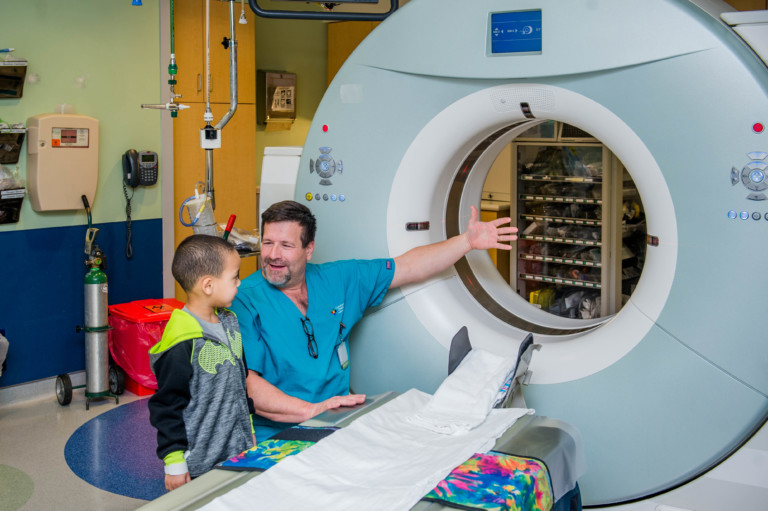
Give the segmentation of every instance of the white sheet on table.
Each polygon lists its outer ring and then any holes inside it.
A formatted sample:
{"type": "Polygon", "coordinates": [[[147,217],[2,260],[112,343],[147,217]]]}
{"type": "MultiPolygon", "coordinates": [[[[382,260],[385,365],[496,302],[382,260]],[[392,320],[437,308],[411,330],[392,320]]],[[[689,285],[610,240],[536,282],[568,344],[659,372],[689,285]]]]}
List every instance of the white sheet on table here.
{"type": "Polygon", "coordinates": [[[445,379],[426,406],[406,419],[416,425],[444,434],[462,434],[482,423],[499,398],[499,389],[516,369],[516,358],[499,356],[484,350],[473,349],[465,357],[453,373],[445,379]]]}
{"type": "Polygon", "coordinates": [[[496,441],[519,417],[534,412],[528,409],[492,409],[484,421],[469,431],[456,435],[440,434],[416,425],[405,419],[427,406],[431,396],[413,389],[354,421],[351,425],[338,431],[297,455],[287,458],[257,477],[221,496],[202,508],[207,511],[246,510],[293,511],[299,509],[320,509],[329,511],[376,510],[396,511],[410,509],[455,467],[467,460],[475,453],[490,450],[496,441]]]}

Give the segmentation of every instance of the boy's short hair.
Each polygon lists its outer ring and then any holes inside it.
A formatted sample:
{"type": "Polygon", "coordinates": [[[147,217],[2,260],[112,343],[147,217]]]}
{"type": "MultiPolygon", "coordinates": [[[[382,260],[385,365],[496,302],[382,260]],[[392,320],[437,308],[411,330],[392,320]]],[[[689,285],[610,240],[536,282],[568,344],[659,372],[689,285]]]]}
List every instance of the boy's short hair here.
{"type": "Polygon", "coordinates": [[[302,248],[306,248],[309,243],[314,241],[316,230],[316,219],[309,209],[305,206],[297,202],[290,200],[285,200],[272,205],[262,213],[262,234],[265,225],[269,223],[274,223],[286,221],[297,222],[302,228],[301,240],[302,244],[302,248]]]}
{"type": "Polygon", "coordinates": [[[175,279],[188,294],[200,279],[207,276],[219,277],[224,270],[226,254],[236,251],[235,247],[224,239],[217,236],[198,234],[193,234],[182,241],[176,249],[172,264],[172,274],[175,279]]]}

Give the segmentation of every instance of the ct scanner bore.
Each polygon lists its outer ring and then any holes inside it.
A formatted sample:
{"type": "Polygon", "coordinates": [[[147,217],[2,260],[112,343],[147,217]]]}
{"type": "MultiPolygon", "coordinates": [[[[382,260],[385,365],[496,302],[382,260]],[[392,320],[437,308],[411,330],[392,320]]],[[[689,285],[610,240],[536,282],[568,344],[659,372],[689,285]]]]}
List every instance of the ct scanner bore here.
{"type": "Polygon", "coordinates": [[[584,321],[553,317],[532,309],[502,281],[485,253],[470,254],[453,269],[423,284],[391,291],[383,303],[356,327],[351,346],[353,391],[371,394],[414,387],[431,392],[446,375],[448,342],[466,324],[474,346],[512,354],[529,330],[544,347],[532,360],[533,381],[526,391],[527,402],[539,414],[566,420],[581,430],[589,472],[579,483],[586,506],[638,500],[680,485],[712,468],[745,442],[768,417],[768,346],[759,307],[766,278],[761,260],[768,247],[768,200],[754,200],[754,181],[732,180],[732,169],[759,165],[768,155],[767,134],[751,128],[768,117],[767,72],[762,62],[725,25],[690,1],[539,0],[463,2],[456,0],[412,0],[380,26],[357,48],[333,81],[315,115],[302,156],[296,194],[319,218],[314,261],[396,256],[415,246],[443,239],[465,228],[471,204],[478,207],[483,180],[498,149],[535,123],[549,119],[576,125],[597,137],[626,165],[645,204],[648,233],[659,239],[658,246],[649,246],[642,276],[629,302],[615,317],[584,321]],[[519,53],[492,53],[493,13],[540,11],[541,48],[519,53]],[[406,230],[406,224],[428,225],[428,230],[406,230]]]}

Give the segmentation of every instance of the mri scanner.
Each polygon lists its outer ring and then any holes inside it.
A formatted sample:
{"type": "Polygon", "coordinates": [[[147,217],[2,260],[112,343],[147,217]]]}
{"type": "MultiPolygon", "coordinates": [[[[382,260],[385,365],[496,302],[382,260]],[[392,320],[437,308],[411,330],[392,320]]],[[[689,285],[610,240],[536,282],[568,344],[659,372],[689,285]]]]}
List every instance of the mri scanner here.
{"type": "Polygon", "coordinates": [[[372,394],[416,388],[433,393],[445,376],[450,340],[465,325],[473,346],[512,355],[529,331],[543,347],[532,360],[533,375],[524,397],[536,413],[566,421],[581,431],[588,470],[579,481],[584,505],[632,509],[765,509],[768,492],[768,343],[763,312],[767,279],[763,258],[768,251],[768,74],[765,63],[768,17],[764,13],[734,13],[725,3],[700,0],[412,0],[373,31],[342,66],[317,109],[301,157],[294,198],[310,207],[319,220],[313,263],[348,258],[394,257],[420,245],[440,241],[464,231],[472,205],[479,208],[484,180],[498,153],[524,131],[549,119],[570,124],[595,136],[617,156],[633,178],[645,207],[650,243],[639,284],[624,307],[612,317],[584,320],[555,317],[531,306],[502,279],[487,252],[471,252],[451,269],[428,281],[393,291],[354,328],[350,348],[353,392],[372,394]],[[495,39],[506,26],[516,28],[517,40],[498,45],[495,39]]]}
{"type": "MultiPolygon", "coordinates": [[[[621,160],[633,178],[646,210],[648,234],[659,242],[649,247],[640,282],[626,305],[614,317],[585,320],[559,318],[532,307],[502,280],[487,253],[471,253],[451,270],[422,284],[396,289],[354,329],[351,345],[353,391],[370,394],[415,387],[432,393],[444,377],[451,337],[466,325],[474,346],[511,354],[529,331],[544,348],[533,358],[533,378],[526,391],[526,402],[539,413],[575,424],[583,438],[589,471],[579,482],[584,505],[606,505],[638,500],[678,487],[712,469],[740,448],[765,423],[768,412],[768,338],[762,311],[767,280],[762,258],[768,250],[768,173],[768,77],[758,36],[746,34],[753,50],[720,16],[731,7],[719,2],[690,1],[542,0],[414,0],[400,9],[363,41],[335,77],[315,115],[304,147],[295,196],[317,215],[319,228],[313,261],[396,256],[413,247],[445,239],[465,229],[471,205],[478,206],[489,167],[504,146],[535,124],[551,119],[577,126],[598,138],[621,160]],[[497,47],[493,38],[503,23],[518,23],[521,34],[528,18],[541,42],[497,47]]],[[[751,23],[736,28],[765,35],[767,29],[751,23]]],[[[736,25],[741,14],[723,15],[736,25]]],[[[767,468],[762,477],[768,489],[767,468]]]]}

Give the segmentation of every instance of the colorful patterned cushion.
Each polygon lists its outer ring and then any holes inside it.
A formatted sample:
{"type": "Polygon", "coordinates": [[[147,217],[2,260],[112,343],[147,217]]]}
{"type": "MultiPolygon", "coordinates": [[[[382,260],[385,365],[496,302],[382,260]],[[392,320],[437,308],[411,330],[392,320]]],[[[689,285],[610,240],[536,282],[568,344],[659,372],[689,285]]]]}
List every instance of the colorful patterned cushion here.
{"type": "MultiPolygon", "coordinates": [[[[423,499],[466,510],[519,511],[550,511],[554,503],[551,483],[546,466],[538,460],[491,451],[483,454],[476,454],[456,468],[423,499]]],[[[260,442],[254,447],[218,465],[221,469],[261,471],[266,470],[288,456],[296,454],[316,443],[310,440],[288,438],[315,438],[329,435],[334,430],[300,431],[296,428],[295,435],[292,428],[282,433],[280,438],[273,438],[260,442]]]]}
{"type": "Polygon", "coordinates": [[[543,463],[535,459],[523,458],[491,451],[485,454],[476,454],[454,470],[429,493],[425,496],[425,500],[435,501],[466,509],[505,511],[550,511],[554,502],[548,471],[543,463]]]}
{"type": "Polygon", "coordinates": [[[259,443],[255,446],[234,457],[227,460],[219,465],[218,468],[233,470],[250,470],[261,471],[266,470],[285,458],[292,455],[297,454],[315,443],[310,441],[292,440],[269,439],[259,443]]]}

